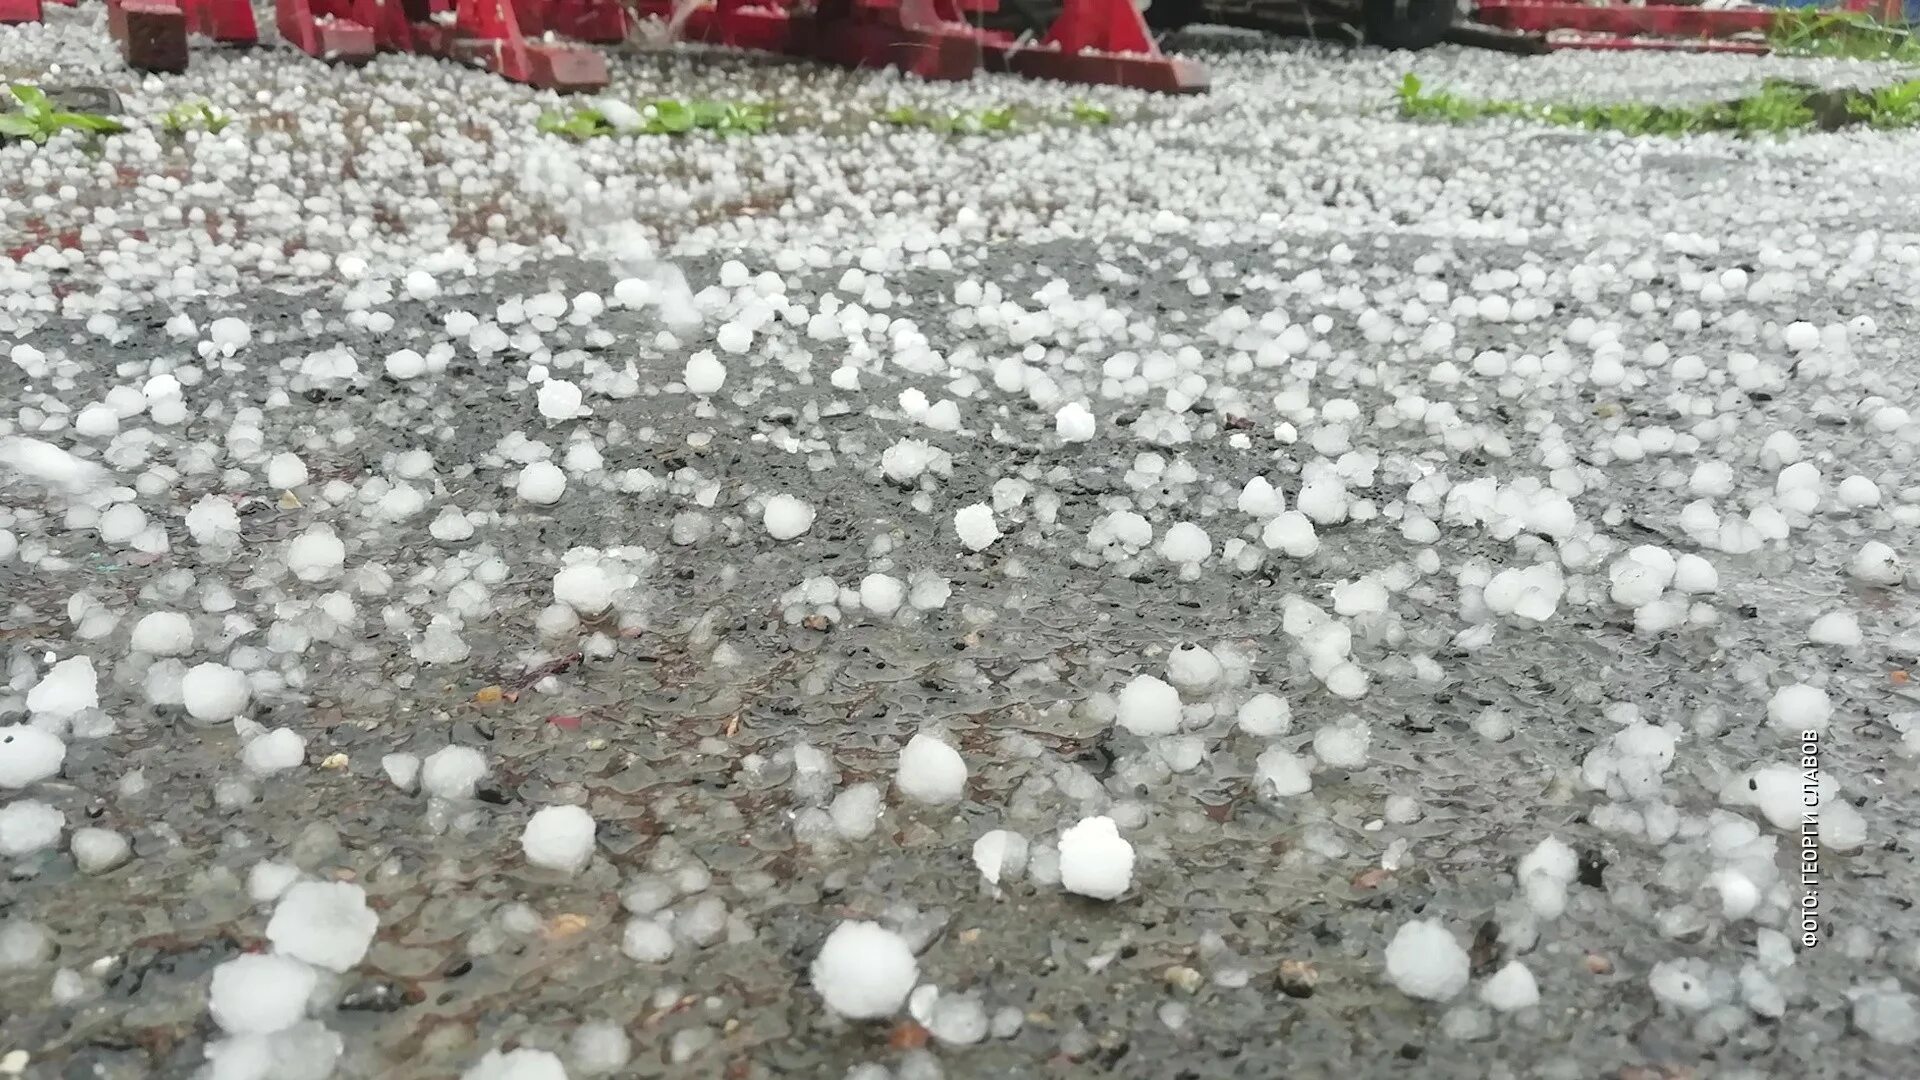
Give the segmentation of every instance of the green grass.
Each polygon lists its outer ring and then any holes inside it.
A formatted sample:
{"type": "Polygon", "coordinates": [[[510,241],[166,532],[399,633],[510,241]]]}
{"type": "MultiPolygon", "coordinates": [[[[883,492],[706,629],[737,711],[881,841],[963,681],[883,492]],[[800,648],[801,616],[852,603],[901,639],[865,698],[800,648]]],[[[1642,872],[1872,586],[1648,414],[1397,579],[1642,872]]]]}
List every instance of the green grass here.
{"type": "Polygon", "coordinates": [[[1628,103],[1566,104],[1470,99],[1445,90],[1428,90],[1415,74],[1407,74],[1396,91],[1400,115],[1410,119],[1459,123],[1505,117],[1642,136],[1678,136],[1706,132],[1727,132],[1743,136],[1778,135],[1807,130],[1829,130],[1859,124],[1888,129],[1920,126],[1920,79],[1869,90],[1828,90],[1783,80],[1768,80],[1758,92],[1730,101],[1683,105],[1628,103]]]}
{"type": "MultiPolygon", "coordinates": [[[[925,110],[912,106],[900,106],[881,115],[882,121],[893,126],[921,128],[943,134],[962,135],[1003,134],[1047,118],[1021,111],[1012,106],[1000,106],[965,112],[944,112],[925,110]]],[[[1104,126],[1115,122],[1111,110],[1096,104],[1080,101],[1072,104],[1063,120],[1089,126],[1104,126]]]]}
{"type": "MultiPolygon", "coordinates": [[[[681,135],[696,131],[709,131],[724,135],[758,134],[771,128],[776,116],[775,106],[764,104],[742,104],[664,99],[638,104],[639,126],[630,121],[623,127],[602,108],[583,107],[564,112],[546,112],[537,119],[538,131],[580,141],[619,135],[681,135]]],[[[1115,115],[1105,106],[1082,101],[1072,103],[1064,116],[1053,117],[1011,105],[956,112],[930,110],[903,105],[880,114],[878,119],[891,126],[922,129],[948,135],[999,135],[1021,130],[1041,122],[1067,123],[1101,127],[1115,122],[1115,115]]]]}
{"type": "Polygon", "coordinates": [[[1767,35],[1769,47],[1777,53],[1855,59],[1886,59],[1920,63],[1920,42],[1910,26],[1884,24],[1863,13],[1786,9],[1777,15],[1767,35]]]}
{"type": "Polygon", "coordinates": [[[218,134],[230,124],[231,118],[218,112],[209,104],[203,101],[179,104],[169,109],[162,115],[160,122],[162,130],[168,134],[177,136],[193,129],[201,129],[213,134],[218,134]]]}
{"type": "Polygon", "coordinates": [[[1113,114],[1106,108],[1089,102],[1077,101],[1071,105],[1070,115],[1076,121],[1084,124],[1104,126],[1113,122],[1113,114]]]}
{"type": "Polygon", "coordinates": [[[536,123],[539,131],[580,140],[625,134],[646,135],[682,135],[695,131],[708,131],[723,135],[757,134],[766,130],[774,118],[774,107],[763,104],[659,99],[638,105],[641,121],[639,127],[623,131],[599,109],[583,107],[565,113],[551,112],[542,114],[536,123]]]}
{"type": "Polygon", "coordinates": [[[1877,128],[1898,128],[1920,126],[1920,79],[1877,89],[1849,99],[1847,107],[1854,116],[1863,122],[1877,128]]]}
{"type": "Polygon", "coordinates": [[[1019,120],[1012,106],[995,107],[968,112],[943,113],[924,110],[908,105],[890,110],[882,115],[882,120],[891,125],[923,128],[944,134],[964,135],[1008,132],[1014,129],[1019,120]]]}
{"type": "Polygon", "coordinates": [[[8,90],[19,105],[17,109],[0,113],[0,138],[25,139],[41,144],[62,131],[78,131],[94,135],[116,134],[126,131],[125,126],[112,118],[96,114],[69,112],[57,108],[38,87],[28,84],[12,84],[8,90]]]}

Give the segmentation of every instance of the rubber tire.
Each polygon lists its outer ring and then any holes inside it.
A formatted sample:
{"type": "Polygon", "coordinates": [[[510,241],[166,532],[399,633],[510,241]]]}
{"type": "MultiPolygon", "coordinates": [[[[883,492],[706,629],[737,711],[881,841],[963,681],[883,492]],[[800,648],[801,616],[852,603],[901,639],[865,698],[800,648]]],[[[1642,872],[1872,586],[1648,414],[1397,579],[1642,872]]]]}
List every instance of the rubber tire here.
{"type": "Polygon", "coordinates": [[[1204,14],[1204,0],[1153,0],[1142,16],[1149,29],[1161,32],[1177,31],[1201,20],[1204,14]]]}
{"type": "Polygon", "coordinates": [[[1405,0],[1405,12],[1396,11],[1396,0],[1361,0],[1362,22],[1367,42],[1387,49],[1420,50],[1441,43],[1457,17],[1457,0],[1405,0]]]}

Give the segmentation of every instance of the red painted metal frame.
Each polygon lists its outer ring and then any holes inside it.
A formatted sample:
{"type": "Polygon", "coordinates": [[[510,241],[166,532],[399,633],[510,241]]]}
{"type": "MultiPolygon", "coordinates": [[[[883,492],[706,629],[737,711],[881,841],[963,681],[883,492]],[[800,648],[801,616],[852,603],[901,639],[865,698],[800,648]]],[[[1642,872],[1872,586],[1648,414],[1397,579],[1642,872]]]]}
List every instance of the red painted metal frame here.
{"type": "Polygon", "coordinates": [[[188,56],[185,12],[170,0],[108,0],[108,29],[129,67],[148,72],[179,73],[186,69],[188,56]]]}
{"type": "MultiPolygon", "coordinates": [[[[1132,0],[1066,0],[1061,12],[1037,44],[976,25],[968,17],[995,10],[999,0],[822,0],[808,11],[790,0],[716,0],[712,6],[689,12],[683,29],[689,38],[805,56],[851,67],[892,67],[932,80],[965,80],[982,68],[1079,83],[1120,85],[1161,92],[1194,92],[1208,88],[1208,74],[1196,64],[1161,54],[1132,0]]],[[[447,0],[276,0],[275,22],[283,38],[305,53],[334,62],[363,63],[382,50],[437,56],[474,64],[514,81],[564,91],[601,89],[609,82],[604,57],[556,35],[582,42],[618,42],[626,36],[629,16],[619,0],[452,0],[451,20],[441,15],[447,0]]],[[[184,71],[190,31],[227,43],[256,43],[257,29],[249,0],[109,0],[109,27],[131,67],[148,71],[184,71]]],[[[41,21],[43,0],[0,0],[0,22],[41,21]]],[[[641,10],[670,17],[673,0],[641,0],[641,10]]]]}
{"type": "Polygon", "coordinates": [[[43,19],[43,11],[41,0],[0,0],[0,25],[40,23],[43,19]]]}
{"type": "Polygon", "coordinates": [[[249,45],[258,43],[258,29],[254,11],[249,0],[177,0],[183,10],[188,31],[221,43],[249,45]]]}
{"type": "Polygon", "coordinates": [[[630,26],[630,20],[624,7],[615,0],[547,0],[543,22],[547,30],[573,40],[591,43],[617,43],[625,40],[630,26]]]}
{"type": "MultiPolygon", "coordinates": [[[[1164,92],[1192,92],[1207,89],[1207,73],[1193,62],[1161,55],[1132,0],[1070,0],[1040,42],[1023,43],[1012,34],[975,25],[968,16],[995,11],[999,0],[821,0],[811,11],[762,0],[714,0],[713,5],[683,13],[682,37],[692,40],[785,53],[857,68],[893,67],[929,80],[965,80],[981,69],[1082,83],[1119,85],[1164,92]]],[[[639,0],[640,13],[672,21],[674,0],[639,0]]]]}
{"type": "MultiPolygon", "coordinates": [[[[687,40],[772,52],[790,52],[795,44],[794,19],[785,7],[751,0],[719,0],[715,4],[699,7],[688,14],[680,36],[687,40]]],[[[643,0],[639,6],[642,13],[668,19],[672,16],[670,0],[643,0]]]]}
{"type": "MultiPolygon", "coordinates": [[[[250,0],[108,0],[108,30],[129,66],[140,71],[175,73],[185,70],[188,59],[188,35],[194,32],[225,44],[253,44],[258,42],[258,29],[250,0]]],[[[45,13],[40,0],[0,0],[0,24],[42,22],[45,13]]],[[[75,0],[53,0],[65,6],[74,6],[75,0]]]]}
{"type": "Polygon", "coordinates": [[[977,27],[966,21],[966,14],[983,10],[976,1],[964,4],[958,0],[822,0],[812,13],[798,18],[797,53],[844,66],[864,68],[894,67],[929,80],[964,80],[979,68],[988,49],[1013,41],[1010,35],[977,27]]]}
{"type": "Polygon", "coordinates": [[[1702,53],[1720,53],[1744,55],[1767,55],[1771,48],[1764,43],[1704,38],[1679,39],[1671,38],[1629,37],[1606,35],[1550,37],[1547,44],[1553,49],[1570,49],[1600,51],[1656,51],[1702,53]]]}
{"type": "Polygon", "coordinates": [[[1774,9],[1711,9],[1663,4],[1636,7],[1623,5],[1590,6],[1558,0],[1481,0],[1473,18],[1482,24],[1510,30],[1546,35],[1546,44],[1553,49],[1708,52],[1760,55],[1771,51],[1763,40],[1728,40],[1740,35],[1764,35],[1774,24],[1779,12],[1774,9]]]}
{"type": "Polygon", "coordinates": [[[276,0],[277,20],[283,35],[301,51],[329,60],[365,61],[377,50],[413,53],[451,59],[481,67],[511,80],[559,91],[601,90],[609,81],[604,57],[580,44],[547,40],[549,31],[594,41],[616,41],[624,38],[628,19],[617,0],[456,0],[448,20],[432,0],[276,0]]]}
{"type": "Polygon", "coordinates": [[[188,61],[188,35],[195,32],[226,44],[253,44],[258,42],[257,24],[249,0],[108,0],[108,30],[119,46],[126,63],[134,69],[149,72],[176,73],[184,71],[188,61]]]}
{"type": "Polygon", "coordinates": [[[1574,35],[1574,37],[1548,37],[1548,48],[1578,48],[1595,52],[1727,52],[1736,56],[1764,56],[1773,50],[1758,40],[1721,40],[1717,38],[1652,38],[1618,37],[1614,35],[1574,35]]]}
{"type": "Polygon", "coordinates": [[[376,33],[373,26],[362,20],[371,17],[369,5],[350,0],[276,0],[276,26],[284,39],[302,52],[333,62],[357,65],[370,60],[376,50],[376,33]]]}
{"type": "Polygon", "coordinates": [[[1524,32],[1577,31],[1599,34],[1703,38],[1719,38],[1741,33],[1763,33],[1772,26],[1778,13],[1770,9],[1710,9],[1670,5],[1626,6],[1620,5],[1596,6],[1541,0],[1482,0],[1475,13],[1476,21],[1496,27],[1524,32]]]}
{"type": "Polygon", "coordinates": [[[545,33],[538,0],[458,0],[454,31],[447,41],[448,51],[440,54],[480,66],[512,81],[563,91],[598,90],[608,83],[608,71],[602,55],[578,45],[541,40],[545,33]]]}
{"type": "Polygon", "coordinates": [[[1063,8],[1038,46],[1004,51],[1000,64],[1007,70],[1030,76],[1080,83],[1121,85],[1154,92],[1185,93],[1207,90],[1210,81],[1204,68],[1190,61],[1160,54],[1140,12],[1130,0],[1064,0],[1063,8]]]}

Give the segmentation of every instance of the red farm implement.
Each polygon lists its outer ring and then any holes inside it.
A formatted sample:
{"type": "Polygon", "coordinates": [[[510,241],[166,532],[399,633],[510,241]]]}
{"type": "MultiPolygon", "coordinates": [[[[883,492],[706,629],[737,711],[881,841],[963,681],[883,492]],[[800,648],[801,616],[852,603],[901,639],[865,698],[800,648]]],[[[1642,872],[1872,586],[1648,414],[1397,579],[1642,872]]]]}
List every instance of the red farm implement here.
{"type": "Polygon", "coordinates": [[[980,17],[995,12],[998,0],[823,0],[811,10],[770,6],[762,0],[723,0],[688,11],[675,11],[674,0],[639,0],[640,13],[684,23],[683,36],[691,40],[785,53],[850,67],[870,68],[893,67],[934,80],[966,79],[979,70],[1002,71],[1069,82],[1111,84],[1164,92],[1190,92],[1206,89],[1208,76],[1196,64],[1161,54],[1139,11],[1127,0],[1067,0],[1043,36],[1026,42],[1007,31],[982,27],[980,17]]]}
{"type": "MultiPolygon", "coordinates": [[[[1209,85],[1202,67],[1161,53],[1138,10],[1127,0],[1067,0],[1045,34],[1032,41],[980,25],[978,17],[997,8],[996,0],[681,0],[637,0],[638,15],[660,17],[693,40],[785,53],[850,67],[893,67],[931,79],[963,79],[982,69],[1074,82],[1118,85],[1165,92],[1193,92],[1209,85]]],[[[335,63],[362,64],[378,52],[412,53],[468,63],[514,81],[562,91],[595,91],[608,83],[605,59],[590,45],[625,40],[633,17],[621,0],[276,0],[276,27],[289,44],[310,55],[335,63]]],[[[236,45],[257,43],[258,34],[249,0],[108,0],[109,27],[129,66],[145,71],[178,72],[187,64],[189,33],[236,45]]],[[[42,0],[0,0],[0,22],[40,22],[42,0]]]]}
{"type": "MultiPolygon", "coordinates": [[[[1264,28],[1253,16],[1293,0],[1255,0],[1256,12],[1214,10],[1211,0],[1156,0],[1144,15],[1131,0],[1010,0],[1036,32],[1018,35],[1004,28],[997,0],[275,0],[277,29],[288,42],[307,54],[335,63],[362,64],[380,52],[409,53],[463,62],[528,85],[563,91],[593,91],[608,84],[606,61],[591,45],[623,41],[636,17],[663,20],[672,36],[700,42],[781,53],[849,67],[894,68],[929,79],[962,80],[981,70],[1165,92],[1198,92],[1209,85],[1204,68],[1160,52],[1153,33],[1200,20],[1264,28]]],[[[1779,12],[1770,8],[1712,8],[1671,4],[1586,4],[1565,0],[1478,0],[1479,34],[1534,51],[1565,48],[1763,53],[1779,12]]],[[[259,40],[250,0],[108,0],[109,27],[130,66],[147,71],[181,71],[187,62],[189,33],[236,45],[259,40]]],[[[1316,0],[1355,7],[1368,39],[1393,47],[1420,48],[1447,36],[1457,0],[1316,0]]],[[[44,0],[0,0],[0,23],[40,21],[44,0]]],[[[1901,0],[1845,0],[1848,10],[1896,18],[1901,0]]]]}
{"type": "MultiPolygon", "coordinates": [[[[129,66],[141,71],[184,72],[188,56],[188,34],[198,34],[226,44],[252,44],[259,40],[254,12],[248,0],[107,0],[107,25],[129,66]]],[[[44,16],[41,0],[0,0],[0,24],[41,22],[44,16]]],[[[73,0],[55,0],[65,6],[73,6],[73,0]]]]}
{"type": "Polygon", "coordinates": [[[0,25],[37,23],[43,20],[43,8],[41,0],[0,0],[0,25]]]}
{"type": "MultiPolygon", "coordinates": [[[[1563,0],[1479,0],[1474,17],[1480,24],[1541,37],[1551,49],[1678,51],[1765,54],[1771,50],[1766,37],[1782,16],[1779,8],[1716,8],[1658,3],[1635,6],[1621,4],[1589,5],[1563,0]]],[[[1879,19],[1891,24],[1904,21],[1899,0],[1845,0],[1843,11],[1879,19]]]]}
{"type": "Polygon", "coordinates": [[[1524,33],[1544,35],[1554,48],[1708,51],[1760,54],[1769,51],[1762,37],[1777,17],[1771,9],[1715,9],[1670,5],[1625,6],[1621,5],[1595,6],[1546,0],[1480,0],[1474,18],[1483,24],[1524,33]]]}
{"type": "Polygon", "coordinates": [[[283,37],[307,54],[335,62],[360,63],[378,52],[411,53],[453,60],[482,68],[510,80],[562,91],[593,90],[607,85],[605,59],[588,44],[623,41],[627,26],[625,13],[615,0],[456,0],[449,9],[421,0],[276,0],[276,22],[283,37]]]}

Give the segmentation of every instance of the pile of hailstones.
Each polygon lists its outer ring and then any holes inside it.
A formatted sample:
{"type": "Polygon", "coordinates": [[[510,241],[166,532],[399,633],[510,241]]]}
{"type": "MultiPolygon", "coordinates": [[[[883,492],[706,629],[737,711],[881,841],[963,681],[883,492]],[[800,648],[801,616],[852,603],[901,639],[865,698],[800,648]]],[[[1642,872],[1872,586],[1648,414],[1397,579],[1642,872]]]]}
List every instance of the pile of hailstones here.
{"type": "MultiPolygon", "coordinates": [[[[265,953],[234,957],[213,972],[208,1011],[223,1035],[206,1049],[215,1080],[325,1078],[342,1054],[340,1037],[307,1015],[310,1001],[364,958],[379,925],[358,884],[306,879],[294,866],[268,861],[256,864],[247,883],[256,902],[272,905],[265,953]]],[[[811,985],[834,1015],[857,1022],[910,1011],[944,1042],[967,1043],[1018,1024],[1018,1012],[989,1015],[975,998],[922,986],[911,941],[879,923],[843,921],[826,936],[810,968],[811,985]]],[[[1773,501],[1744,516],[1718,514],[1709,501],[1734,490],[1731,466],[1703,461],[1691,475],[1680,527],[1702,548],[1743,555],[1785,535],[1790,515],[1810,512],[1826,482],[1790,433],[1774,432],[1760,448],[1761,462],[1779,469],[1773,501]]],[[[67,750],[61,734],[88,739],[106,734],[92,661],[74,656],[27,681],[29,723],[0,728],[0,788],[18,790],[58,775],[67,750]]],[[[1643,545],[1626,551],[1607,568],[1608,593],[1647,632],[1712,621],[1717,572],[1706,558],[1643,545]]],[[[1617,798],[1593,813],[1595,826],[1672,837],[1677,814],[1637,816],[1619,803],[1657,791],[1678,735],[1622,707],[1618,730],[1583,762],[1585,784],[1617,798]]],[[[216,663],[179,667],[179,702],[199,722],[235,724],[249,774],[265,775],[299,766],[306,744],[295,730],[267,730],[244,716],[254,689],[244,672],[216,663]]],[[[1449,522],[1502,522],[1567,540],[1576,518],[1565,496],[1481,479],[1445,487],[1432,480],[1413,484],[1406,501],[1449,522]]],[[[1261,544],[1291,558],[1310,558],[1319,547],[1314,525],[1347,517],[1347,476],[1310,467],[1291,509],[1265,478],[1249,480],[1235,505],[1264,522],[1261,544]]],[[[1113,901],[1130,888],[1135,853],[1111,817],[1092,816],[1060,833],[1047,877],[1079,896],[1113,901]]],[[[1408,996],[1450,1002],[1469,987],[1469,957],[1453,933],[1434,920],[1412,920],[1393,934],[1385,953],[1386,977],[1408,996]]],[[[1712,821],[1713,886],[1729,919],[1756,913],[1774,886],[1770,845],[1749,821],[1729,815],[1712,821]]],[[[1351,659],[1346,629],[1314,604],[1289,597],[1281,629],[1299,642],[1315,677],[1339,699],[1367,693],[1367,674],[1351,659]]],[[[1191,646],[1176,651],[1166,680],[1139,675],[1115,696],[1115,722],[1137,736],[1168,739],[1181,731],[1180,685],[1204,680],[1177,669],[1217,661],[1191,646]]],[[[1367,726],[1340,722],[1316,734],[1311,757],[1272,747],[1255,764],[1261,790],[1283,798],[1311,791],[1314,763],[1356,768],[1368,758],[1367,726]]],[[[603,612],[632,580],[626,552],[577,549],[555,577],[547,620],[603,612]]],[[[1474,582],[1487,613],[1538,623],[1553,616],[1567,589],[1557,564],[1545,563],[1486,574],[1474,582]]],[[[536,811],[521,837],[529,864],[572,874],[592,860],[596,824],[584,808],[561,805],[536,811]]],[[[895,784],[905,798],[935,806],[960,801],[969,771],[960,754],[936,734],[919,733],[902,750],[895,784]]],[[[426,757],[388,754],[382,767],[394,784],[448,800],[470,799],[489,766],[478,750],[448,746],[426,757]]],[[[1557,918],[1578,868],[1573,850],[1547,836],[1516,867],[1516,886],[1533,920],[1557,918]]],[[[1802,813],[1801,773],[1785,763],[1743,774],[1721,797],[1790,832],[1802,813]]],[[[53,488],[100,487],[103,469],[37,439],[0,439],[0,462],[53,488]]],[[[56,807],[25,797],[0,808],[0,854],[19,858],[58,845],[68,823],[56,807]]],[[[1794,959],[1786,936],[1764,926],[1736,990],[1748,1009],[1776,1017],[1785,1006],[1775,976],[1794,959]]],[[[1920,1017],[1911,994],[1872,987],[1855,996],[1854,1023],[1879,1039],[1911,1041],[1920,1017]]],[[[667,960],[685,926],[669,925],[663,903],[630,903],[622,950],[643,963],[667,960]]],[[[1785,735],[1825,730],[1833,710],[1823,689],[1797,683],[1779,689],[1768,704],[1768,725],[1785,735]]],[[[288,544],[287,568],[302,581],[325,581],[341,572],[345,546],[329,526],[315,525],[288,544]]],[[[945,582],[870,575],[858,590],[860,606],[879,611],[944,604],[945,582]]],[[[131,649],[164,660],[191,654],[195,629],[184,614],[155,611],[132,628],[131,649]]],[[[541,1049],[489,1053],[466,1073],[468,1080],[545,1080],[566,1075],[558,1057],[541,1049]]],[[[1687,960],[1657,964],[1649,984],[1660,999],[1693,1010],[1728,997],[1687,960]]],[[[1842,852],[1860,849],[1866,824],[1828,779],[1820,789],[1821,844],[1842,852]]],[[[68,847],[83,873],[105,873],[132,857],[127,837],[102,827],[74,829],[68,847]]],[[[1481,982],[1480,1001],[1499,1012],[1528,1008],[1540,1000],[1533,973],[1517,958],[1481,982]]],[[[1123,558],[1151,543],[1152,527],[1141,514],[1116,510],[1094,525],[1088,546],[1123,558]]],[[[873,784],[845,789],[828,807],[825,826],[852,838],[871,831],[883,797],[873,784]]],[[[1030,855],[1025,837],[1000,829],[979,838],[972,856],[990,884],[1019,869],[1030,855]]],[[[53,953],[46,931],[17,917],[0,927],[0,970],[21,968],[53,953]]],[[[616,1027],[590,1024],[576,1029],[574,1055],[603,1071],[625,1062],[626,1040],[616,1027]]],[[[187,515],[187,530],[206,547],[239,543],[232,504],[209,498],[187,515]]],[[[1158,551],[1190,578],[1214,548],[1198,524],[1172,524],[1158,551]]],[[[985,550],[1002,537],[994,506],[982,503],[955,512],[952,532],[968,551],[985,550]]],[[[1867,583],[1898,585],[1906,571],[1889,546],[1873,540],[1853,553],[1849,573],[1867,583]]],[[[154,525],[128,502],[100,514],[102,538],[146,551],[154,525]]],[[[778,541],[809,531],[813,509],[784,493],[765,502],[761,524],[778,541]]],[[[1284,699],[1258,693],[1239,706],[1238,726],[1255,735],[1283,734],[1290,720],[1284,699]]],[[[1366,577],[1333,589],[1334,617],[1384,611],[1391,589],[1366,577]]],[[[540,460],[519,472],[515,494],[539,506],[557,502],[567,483],[562,469],[540,460]]],[[[905,439],[882,457],[888,477],[907,480],[933,465],[937,450],[905,439]]],[[[553,378],[538,388],[540,413],[553,420],[578,414],[580,388],[553,378]]],[[[1833,612],[1810,627],[1813,642],[1857,646],[1862,632],[1851,615],[1833,612]]],[[[1080,403],[1066,403],[1055,414],[1056,433],[1071,443],[1093,438],[1097,421],[1080,403]]],[[[728,372],[711,353],[689,360],[684,382],[695,394],[718,391],[728,372]]],[[[138,394],[160,421],[182,411],[177,383],[163,374],[138,394]]],[[[908,392],[902,405],[934,429],[952,429],[956,407],[908,392]]],[[[447,662],[465,650],[452,628],[437,623],[422,637],[427,661],[447,662]]],[[[1878,505],[1881,493],[1864,475],[1839,482],[1834,499],[1845,509],[1878,505]]],[[[403,381],[429,373],[438,358],[402,351],[387,359],[386,373],[403,381]]],[[[282,454],[267,466],[272,486],[291,489],[307,478],[298,458],[282,454]]],[[[832,582],[821,578],[788,596],[789,606],[833,604],[832,582]]],[[[244,341],[245,325],[223,319],[212,331],[222,348],[244,341]]],[[[1872,418],[1877,431],[1903,428],[1907,412],[1887,405],[1872,418]]],[[[23,344],[9,358],[37,379],[45,359],[23,344]]],[[[77,1000],[79,976],[63,970],[54,981],[55,1000],[77,1000]]],[[[111,403],[80,413],[75,430],[108,423],[111,403]]],[[[1418,808],[1404,795],[1388,801],[1388,819],[1408,821],[1418,808]]],[[[1438,527],[1429,517],[1407,523],[1409,539],[1431,539],[1438,527]]],[[[1495,738],[1509,723],[1489,714],[1475,728],[1495,738]]],[[[19,538],[0,529],[0,559],[19,551],[19,538]]],[[[1788,333],[1796,352],[1812,346],[1805,323],[1788,333]]],[[[456,515],[434,526],[437,538],[467,527],[456,515]]],[[[1252,554],[1236,539],[1221,552],[1232,561],[1252,554]]],[[[123,779],[123,792],[143,783],[137,770],[123,779]]],[[[84,639],[89,612],[73,613],[84,639]]]]}
{"type": "MultiPolygon", "coordinates": [[[[252,867],[246,884],[253,901],[273,908],[266,928],[267,952],[237,956],[214,968],[209,991],[209,1015],[224,1036],[207,1046],[210,1080],[323,1080],[333,1073],[344,1048],[340,1036],[307,1015],[310,1005],[365,957],[380,925],[361,885],[309,878],[290,863],[264,859],[252,867]]],[[[944,1041],[963,1045],[1019,1026],[1017,1008],[989,1017],[977,998],[919,985],[916,955],[904,936],[870,921],[847,921],[829,933],[811,968],[812,984],[833,1013],[852,1021],[892,1016],[908,1003],[944,1041]]],[[[0,789],[17,790],[58,775],[66,756],[65,742],[48,728],[83,720],[98,709],[98,687],[90,659],[74,658],[57,663],[27,694],[32,723],[0,727],[0,789]]],[[[633,916],[624,928],[622,950],[635,961],[659,964],[674,956],[678,937],[712,941],[725,929],[726,909],[714,903],[669,916],[665,909],[677,891],[698,891],[705,883],[649,881],[637,882],[622,899],[633,916]]],[[[1135,852],[1110,817],[1094,815],[1060,833],[1051,874],[1066,891],[1100,900],[1118,899],[1131,885],[1135,852]]],[[[429,755],[388,754],[381,763],[390,782],[452,805],[472,799],[490,767],[483,753],[467,746],[446,746],[429,755]]],[[[578,805],[553,805],[533,813],[520,836],[524,858],[533,866],[570,875],[585,869],[595,853],[596,821],[578,805]]],[[[901,751],[894,784],[905,798],[931,807],[961,802],[970,771],[959,751],[934,734],[916,734],[901,751]]],[[[63,812],[37,799],[17,799],[0,810],[0,852],[18,858],[57,845],[67,823],[63,812]]],[[[465,1073],[465,1080],[550,1080],[567,1076],[560,1058],[548,1050],[491,1051],[465,1073]]],[[[305,743],[286,729],[271,732],[240,718],[244,763],[254,776],[290,769],[303,761],[305,743]]],[[[625,1035],[613,1024],[591,1023],[576,1028],[571,1049],[578,1068],[601,1074],[623,1066],[631,1053],[625,1035]]],[[[873,833],[884,797],[874,784],[858,784],[841,791],[829,806],[830,827],[851,838],[873,833]]],[[[127,838],[109,829],[75,829],[68,845],[81,872],[98,875],[125,864],[132,855],[127,838]]],[[[983,876],[995,883],[1027,862],[1028,842],[1018,833],[997,829],[979,838],[972,854],[983,876]]],[[[30,921],[12,918],[0,932],[0,969],[25,968],[52,956],[49,933],[30,921]]],[[[824,779],[830,766],[825,754],[804,746],[795,749],[800,774],[824,779]]],[[[87,991],[79,974],[64,969],[54,982],[55,1001],[79,1001],[87,991]]],[[[245,707],[243,684],[217,687],[235,712],[245,707]]],[[[137,769],[122,781],[122,794],[136,794],[143,781],[137,769]]]]}

